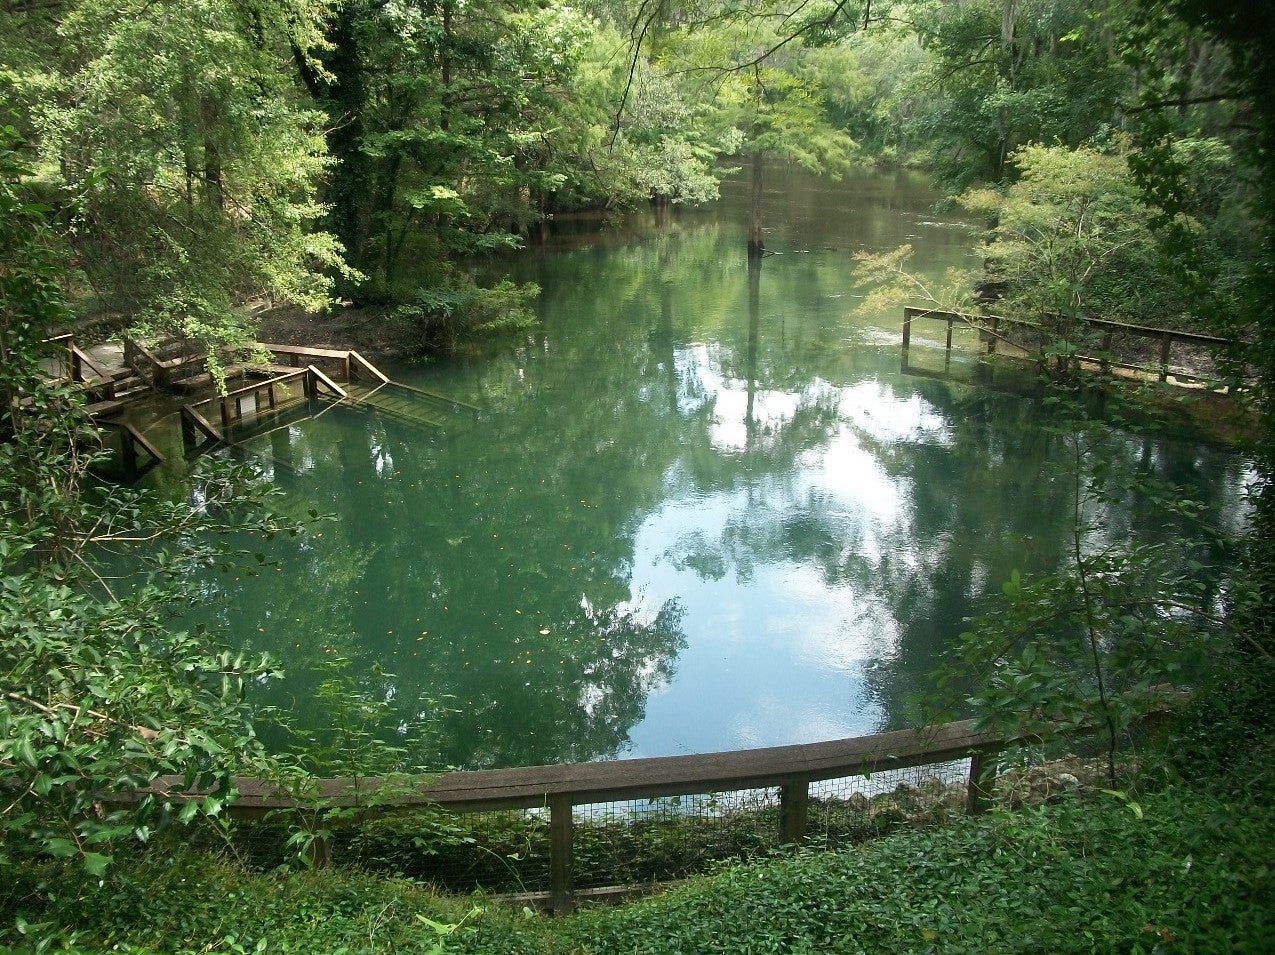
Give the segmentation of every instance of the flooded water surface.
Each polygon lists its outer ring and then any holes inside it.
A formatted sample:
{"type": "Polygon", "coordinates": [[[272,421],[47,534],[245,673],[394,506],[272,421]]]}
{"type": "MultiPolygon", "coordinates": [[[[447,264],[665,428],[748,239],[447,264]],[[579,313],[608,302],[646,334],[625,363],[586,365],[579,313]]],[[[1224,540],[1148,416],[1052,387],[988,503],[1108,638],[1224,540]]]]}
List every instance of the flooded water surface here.
{"type": "MultiPolygon", "coordinates": [[[[886,175],[829,183],[797,175],[774,175],[766,199],[769,254],[751,275],[743,249],[747,195],[732,183],[718,207],[656,221],[643,215],[609,232],[561,222],[548,241],[507,262],[516,279],[540,284],[539,326],[466,359],[390,369],[395,378],[472,404],[476,414],[450,414],[443,432],[389,414],[342,406],[250,443],[252,454],[286,491],[286,508],[332,513],[316,537],[274,550],[282,568],[234,585],[206,614],[226,640],[281,656],[290,677],[261,694],[305,725],[329,719],[313,692],[325,662],[342,656],[365,691],[393,708],[382,730],[423,764],[487,767],[599,758],[692,753],[844,737],[902,726],[907,696],[926,687],[938,654],[1011,571],[1052,567],[1070,544],[1071,512],[1051,463],[1057,452],[1034,401],[976,384],[970,340],[960,340],[946,378],[900,371],[901,309],[862,315],[852,253],[913,244],[918,271],[934,275],[977,254],[971,226],[933,211],[936,197],[915,177],[886,175]]],[[[1222,450],[1152,436],[1116,435],[1112,459],[1151,469],[1233,511],[1240,498],[1245,464],[1222,450]]],[[[943,372],[942,325],[912,333],[912,364],[943,372]]],[[[1152,514],[1131,509],[1116,531],[1132,535],[1172,533],[1152,514]]]]}

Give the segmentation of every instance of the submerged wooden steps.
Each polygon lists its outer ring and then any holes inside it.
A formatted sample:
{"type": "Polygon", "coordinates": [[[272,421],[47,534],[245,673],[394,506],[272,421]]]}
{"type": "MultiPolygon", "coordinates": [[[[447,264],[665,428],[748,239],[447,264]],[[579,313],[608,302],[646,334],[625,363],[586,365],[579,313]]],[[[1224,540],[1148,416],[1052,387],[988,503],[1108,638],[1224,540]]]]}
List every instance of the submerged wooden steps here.
{"type": "Polygon", "coordinates": [[[220,444],[238,445],[244,438],[266,433],[295,419],[289,415],[310,416],[338,403],[437,432],[451,431],[475,419],[482,411],[473,404],[393,380],[356,351],[265,343],[259,346],[274,357],[269,365],[231,363],[223,371],[230,390],[198,398],[213,389],[216,380],[208,368],[208,354],[189,340],[171,340],[147,344],[126,338],[122,346],[102,346],[94,350],[101,360],[78,348],[70,334],[49,340],[48,377],[79,386],[95,421],[114,435],[112,440],[129,480],[163,460],[162,454],[132,424],[120,419],[132,401],[160,392],[187,395],[180,412],[183,441],[189,456],[220,444]]]}

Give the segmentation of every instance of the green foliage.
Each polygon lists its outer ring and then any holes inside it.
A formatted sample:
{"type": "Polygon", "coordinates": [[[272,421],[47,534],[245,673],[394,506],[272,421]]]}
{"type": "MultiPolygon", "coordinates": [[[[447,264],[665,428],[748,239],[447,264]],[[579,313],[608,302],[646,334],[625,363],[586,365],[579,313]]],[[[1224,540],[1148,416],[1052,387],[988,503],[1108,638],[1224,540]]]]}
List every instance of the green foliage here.
{"type": "Polygon", "coordinates": [[[109,3],[81,0],[66,5],[57,23],[56,42],[60,56],[22,73],[19,83],[41,90],[27,101],[42,163],[39,175],[60,200],[80,275],[99,297],[99,305],[217,346],[249,336],[236,312],[247,299],[263,297],[319,309],[328,302],[332,273],[344,269],[339,248],[330,236],[313,228],[321,209],[315,195],[317,181],[327,170],[319,113],[303,108],[281,69],[295,47],[298,57],[309,58],[320,44],[316,23],[324,4],[278,0],[247,7],[218,0],[183,3],[109,3]]]}
{"type": "MultiPolygon", "coordinates": [[[[1265,951],[1275,908],[1268,868],[1275,825],[1269,802],[1240,798],[1223,800],[1199,788],[1177,786],[1138,796],[1141,818],[1120,797],[1100,795],[1018,813],[994,813],[934,831],[896,835],[838,852],[803,852],[725,869],[624,908],[596,908],[567,919],[546,920],[501,905],[439,896],[415,884],[346,870],[256,875],[183,849],[147,850],[104,892],[72,870],[62,874],[58,893],[38,907],[14,908],[44,874],[19,872],[0,895],[8,933],[0,941],[24,945],[17,925],[60,937],[67,950],[177,953],[237,951],[367,953],[428,950],[442,937],[450,950],[480,955],[530,953],[799,952],[842,953],[922,952],[1265,951]],[[431,923],[461,927],[443,936],[431,923]]],[[[1270,776],[1259,757],[1250,768],[1270,776]]]]}
{"type": "Polygon", "coordinates": [[[918,136],[944,180],[956,188],[978,181],[996,182],[1008,177],[1007,161],[1015,151],[1033,142],[1056,144],[1066,149],[1080,146],[1108,126],[1117,125],[1117,104],[1130,79],[1116,53],[1116,38],[1123,28],[1124,6],[1119,2],[1090,3],[1079,0],[1023,0],[1016,2],[977,0],[973,3],[914,5],[918,34],[928,54],[917,83],[926,96],[915,115],[918,136]]]}
{"type": "Polygon", "coordinates": [[[454,273],[446,285],[417,288],[407,301],[392,310],[389,321],[410,353],[418,355],[454,348],[459,340],[475,335],[524,329],[532,326],[535,320],[529,304],[539,295],[539,287],[532,283],[521,285],[504,279],[489,287],[480,287],[468,276],[454,273]]]}
{"type": "Polygon", "coordinates": [[[972,708],[982,723],[1007,733],[1042,733],[1046,738],[1082,727],[1100,727],[1106,740],[1111,784],[1115,786],[1115,752],[1132,727],[1157,705],[1155,687],[1191,685],[1207,674],[1210,660],[1231,647],[1218,613],[1224,601],[1214,570],[1205,565],[1210,518],[1182,489],[1164,484],[1144,462],[1127,481],[1117,460],[1131,450],[1112,427],[1121,424],[1110,409],[1101,419],[1090,414],[1079,395],[1055,386],[1044,401],[1057,415],[1047,433],[1067,449],[1065,462],[1050,480],[1070,501],[1073,546],[1056,570],[1025,579],[1015,570],[992,609],[972,620],[935,676],[937,683],[972,708]],[[1161,515],[1167,530],[1161,539],[1133,540],[1115,522],[1117,506],[1134,496],[1161,515]]]}
{"type": "Polygon", "coordinates": [[[855,310],[865,315],[876,314],[906,306],[964,313],[972,310],[975,273],[967,269],[948,269],[937,284],[924,282],[907,268],[913,253],[912,246],[906,244],[895,249],[877,253],[863,252],[855,253],[856,271],[856,285],[868,290],[855,310]]]}
{"type": "Polygon", "coordinates": [[[1070,319],[1084,315],[1139,324],[1180,325],[1191,321],[1173,306],[1179,299],[1173,275],[1162,258],[1150,226],[1151,216],[1121,154],[1082,148],[1027,146],[1010,157],[1019,176],[1004,194],[989,189],[966,192],[960,204],[994,222],[986,249],[988,279],[1004,288],[1004,296],[995,306],[998,312],[1050,323],[1053,339],[1066,340],[1075,333],[1070,319]]]}
{"type": "Polygon", "coordinates": [[[100,443],[77,394],[43,380],[39,342],[64,311],[43,241],[48,237],[41,210],[24,195],[16,181],[22,170],[10,151],[3,151],[0,193],[6,266],[0,273],[0,378],[8,388],[0,431],[0,584],[0,789],[5,795],[0,821],[0,869],[42,872],[50,860],[73,859],[95,878],[103,877],[120,843],[146,841],[169,824],[217,814],[232,796],[232,775],[257,771],[268,765],[241,700],[246,683],[274,674],[269,662],[224,650],[205,631],[175,632],[166,625],[173,605],[195,598],[191,571],[230,557],[219,538],[251,532],[268,536],[298,529],[280,524],[260,508],[270,492],[245,470],[214,465],[193,474],[188,499],[162,500],[142,491],[102,487],[86,479],[100,443]],[[137,794],[161,775],[171,775],[206,794],[177,808],[162,794],[137,794]]]}
{"type": "Polygon", "coordinates": [[[330,152],[338,160],[329,193],[333,205],[329,219],[354,263],[371,278],[370,288],[351,287],[357,298],[387,294],[395,305],[410,297],[410,288],[447,285],[445,261],[450,257],[516,246],[518,234],[539,218],[542,199],[564,180],[558,157],[558,109],[582,51],[586,22],[563,4],[520,3],[348,3],[328,21],[329,46],[321,53],[322,67],[303,74],[310,92],[330,114],[330,152]]]}

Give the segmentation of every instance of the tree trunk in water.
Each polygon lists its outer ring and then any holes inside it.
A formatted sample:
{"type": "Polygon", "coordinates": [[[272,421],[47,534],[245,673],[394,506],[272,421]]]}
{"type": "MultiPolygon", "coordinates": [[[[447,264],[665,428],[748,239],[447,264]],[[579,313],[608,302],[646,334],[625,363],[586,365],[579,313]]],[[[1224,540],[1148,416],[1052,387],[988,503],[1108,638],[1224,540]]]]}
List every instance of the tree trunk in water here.
{"type": "Polygon", "coordinates": [[[758,151],[753,158],[753,163],[750,222],[747,245],[749,259],[759,257],[764,253],[764,246],[762,238],[762,191],[764,176],[764,152],[758,151]]]}

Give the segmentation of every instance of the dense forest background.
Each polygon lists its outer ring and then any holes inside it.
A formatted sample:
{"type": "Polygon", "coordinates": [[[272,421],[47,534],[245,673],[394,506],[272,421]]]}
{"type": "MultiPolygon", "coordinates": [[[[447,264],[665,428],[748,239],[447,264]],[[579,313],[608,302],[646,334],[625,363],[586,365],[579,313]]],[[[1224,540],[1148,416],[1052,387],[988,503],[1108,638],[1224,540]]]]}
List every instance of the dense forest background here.
{"type": "MultiPolygon", "coordinates": [[[[790,0],[744,4],[530,0],[196,0],[192,3],[7,0],[0,23],[0,91],[33,187],[57,214],[77,307],[223,344],[251,339],[254,312],[282,302],[320,310],[342,302],[371,308],[410,351],[446,347],[471,330],[519,322],[531,288],[478,286],[464,264],[480,253],[523,245],[563,211],[712,201],[724,169],[746,161],[759,188],[768,163],[790,163],[835,177],[855,165],[904,164],[923,168],[991,224],[990,283],[1023,310],[1097,313],[1162,325],[1207,322],[1239,338],[1243,277],[1259,256],[1254,224],[1253,118],[1236,57],[1225,38],[1191,23],[1182,4],[1118,0],[913,0],[875,3],[790,0]]],[[[759,191],[749,238],[756,252],[763,246],[759,191]]]]}

